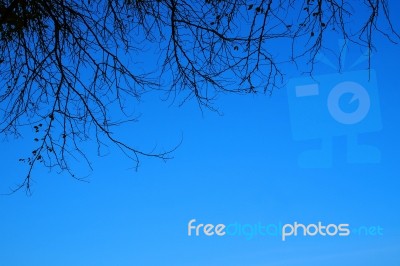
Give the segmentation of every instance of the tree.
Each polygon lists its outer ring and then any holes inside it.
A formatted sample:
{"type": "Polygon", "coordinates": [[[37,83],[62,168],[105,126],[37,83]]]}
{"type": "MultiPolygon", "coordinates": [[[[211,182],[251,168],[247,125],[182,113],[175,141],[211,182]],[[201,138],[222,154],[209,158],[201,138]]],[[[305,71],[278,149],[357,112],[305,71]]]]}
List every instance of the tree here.
{"type": "Polygon", "coordinates": [[[68,160],[78,155],[91,165],[79,143],[93,139],[99,147],[111,143],[117,146],[138,165],[140,158],[148,156],[164,159],[170,158],[172,150],[143,151],[127,144],[112,133],[112,129],[122,123],[136,121],[134,117],[126,111],[126,103],[132,99],[139,101],[142,94],[152,90],[160,90],[171,95],[180,95],[183,102],[193,99],[203,108],[216,109],[213,100],[218,93],[244,93],[269,92],[285,80],[281,64],[271,46],[280,42],[288,44],[287,62],[296,62],[304,57],[312,69],[319,52],[327,48],[327,36],[336,34],[346,41],[367,48],[370,53],[374,48],[375,34],[381,34],[394,43],[399,39],[390,19],[388,0],[349,1],[331,0],[256,0],[251,2],[242,0],[212,0],[200,1],[178,0],[99,0],[8,0],[0,2],[0,73],[1,77],[0,110],[0,133],[19,135],[21,127],[29,126],[39,135],[34,140],[37,148],[20,161],[28,164],[28,172],[18,189],[25,187],[29,192],[32,170],[38,163],[46,167],[56,167],[75,176],[68,160]],[[159,47],[159,56],[162,61],[161,68],[152,72],[142,71],[136,67],[141,57],[128,55],[152,45],[159,47]],[[171,80],[169,85],[161,84],[160,75],[171,80]],[[124,120],[116,120],[115,110],[124,116],[124,120]],[[354,20],[354,12],[364,15],[354,20]]]}

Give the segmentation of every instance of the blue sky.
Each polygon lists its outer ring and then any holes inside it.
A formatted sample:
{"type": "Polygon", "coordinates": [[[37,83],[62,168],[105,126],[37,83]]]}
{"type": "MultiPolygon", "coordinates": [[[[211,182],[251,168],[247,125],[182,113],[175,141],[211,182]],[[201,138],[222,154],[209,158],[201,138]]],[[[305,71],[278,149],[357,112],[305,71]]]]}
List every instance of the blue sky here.
{"type": "MultiPolygon", "coordinates": [[[[309,112],[310,116],[327,113],[326,104],[327,93],[306,103],[308,107],[301,107],[302,102],[290,102],[291,86],[275,90],[272,95],[221,95],[216,103],[223,115],[207,111],[202,114],[195,102],[189,102],[181,107],[161,100],[156,94],[145,95],[137,111],[142,114],[139,123],[119,128],[121,138],[146,148],[159,147],[170,148],[182,141],[172,160],[165,162],[152,159],[143,159],[138,172],[134,171],[132,162],[111,147],[109,156],[91,158],[94,169],[88,177],[89,183],[79,182],[64,174],[38,168],[30,197],[21,192],[8,196],[0,196],[0,265],[14,266],[81,265],[141,265],[145,266],[162,265],[291,265],[295,266],[316,265],[370,266],[375,265],[400,266],[400,206],[399,155],[400,147],[399,132],[400,118],[398,66],[400,47],[378,36],[377,50],[372,59],[373,68],[376,73],[376,83],[371,88],[364,84],[374,98],[369,113],[360,127],[339,125],[333,119],[315,118],[319,126],[319,139],[294,140],[294,135],[308,125],[308,119],[294,118],[291,110],[309,112]],[[372,236],[352,234],[347,237],[292,237],[283,242],[279,236],[256,236],[249,240],[242,236],[187,236],[188,222],[196,218],[197,223],[292,224],[296,221],[306,224],[322,222],[335,224],[348,223],[352,230],[361,226],[382,226],[384,235],[372,236]],[[313,167],[306,168],[298,161],[301,152],[319,148],[322,138],[332,141],[331,165],[323,167],[317,161],[313,167]],[[346,145],[350,135],[356,136],[359,143],[374,146],[380,153],[379,161],[372,163],[350,163],[346,157],[356,149],[346,145]],[[369,114],[378,111],[378,120],[370,118],[369,114]],[[336,129],[344,134],[338,137],[332,132],[336,129]]],[[[25,170],[16,161],[30,142],[29,135],[22,139],[3,141],[1,145],[1,192],[7,192],[9,186],[18,182],[15,178],[25,170]]],[[[347,81],[365,83],[366,63],[354,69],[345,69],[347,81]]],[[[319,75],[336,74],[328,79],[320,78],[327,91],[344,80],[334,71],[322,66],[319,75]]],[[[311,83],[306,77],[293,73],[288,79],[297,78],[293,86],[311,83]]],[[[353,50],[348,56],[349,62],[362,54],[359,50],[353,50]]],[[[372,160],[370,154],[364,151],[355,154],[372,160]]]]}

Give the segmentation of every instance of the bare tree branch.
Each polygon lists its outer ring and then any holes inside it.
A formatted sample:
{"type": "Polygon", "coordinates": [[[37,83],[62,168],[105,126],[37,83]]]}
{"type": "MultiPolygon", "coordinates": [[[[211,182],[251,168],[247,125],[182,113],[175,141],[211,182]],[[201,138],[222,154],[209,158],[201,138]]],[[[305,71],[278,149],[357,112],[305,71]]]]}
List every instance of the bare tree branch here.
{"type": "Polygon", "coordinates": [[[201,108],[217,109],[213,103],[219,93],[246,93],[269,92],[283,83],[285,74],[281,63],[285,60],[296,62],[306,57],[312,72],[319,53],[330,46],[326,38],[333,33],[340,35],[343,40],[373,50],[376,33],[396,44],[400,37],[391,21],[388,0],[347,1],[341,0],[259,0],[251,2],[240,0],[208,0],[204,2],[181,0],[107,0],[101,1],[81,0],[8,0],[0,2],[0,73],[1,77],[0,108],[0,133],[19,135],[22,127],[30,126],[38,136],[34,140],[37,148],[20,161],[28,164],[28,172],[24,181],[17,189],[24,187],[29,191],[32,171],[37,164],[67,172],[76,178],[69,160],[83,160],[91,168],[90,161],[82,147],[82,142],[91,140],[97,143],[99,153],[103,146],[114,144],[138,165],[141,157],[171,158],[171,151],[144,151],[131,146],[113,134],[113,129],[123,123],[137,120],[125,111],[128,103],[138,102],[144,93],[154,90],[160,90],[175,98],[180,97],[182,103],[194,98],[201,108]],[[133,54],[144,50],[146,46],[158,48],[162,69],[146,72],[137,67],[140,57],[133,54]],[[354,22],[355,10],[368,14],[363,20],[354,22]],[[280,44],[288,44],[288,52],[278,48],[280,44]],[[162,84],[161,79],[171,80],[169,85],[162,84]],[[120,114],[114,114],[117,105],[120,114]],[[114,117],[125,117],[121,121],[114,117]]]}

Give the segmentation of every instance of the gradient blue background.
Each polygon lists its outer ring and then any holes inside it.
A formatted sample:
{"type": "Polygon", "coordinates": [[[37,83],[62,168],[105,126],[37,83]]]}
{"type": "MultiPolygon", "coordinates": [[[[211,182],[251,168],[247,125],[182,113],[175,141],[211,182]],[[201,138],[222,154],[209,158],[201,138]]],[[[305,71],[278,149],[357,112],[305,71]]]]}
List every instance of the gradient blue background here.
{"type": "MultiPolygon", "coordinates": [[[[333,165],[329,168],[300,168],[297,161],[299,154],[307,148],[318,146],[318,141],[294,141],[286,88],[278,89],[271,95],[221,95],[216,103],[223,115],[205,111],[203,115],[194,101],[180,107],[161,100],[158,94],[147,94],[136,111],[143,114],[137,124],[121,127],[118,133],[126,140],[143,148],[160,147],[170,148],[182,141],[181,145],[173,154],[175,159],[165,162],[152,159],[143,159],[138,172],[134,171],[132,163],[112,147],[108,156],[98,158],[92,153],[93,171],[88,178],[90,183],[77,182],[66,175],[44,169],[37,170],[32,189],[33,195],[28,198],[22,191],[9,196],[0,196],[0,265],[10,266],[97,265],[144,265],[234,265],[353,266],[400,266],[400,182],[399,178],[400,152],[400,89],[399,70],[400,47],[378,36],[377,50],[371,61],[377,74],[382,130],[359,135],[360,141],[374,145],[381,151],[381,161],[377,164],[350,164],[346,162],[346,137],[334,137],[333,142],[333,165]],[[346,238],[298,237],[282,242],[279,237],[256,237],[248,241],[243,237],[188,237],[187,225],[190,219],[197,219],[198,223],[294,223],[348,223],[352,226],[383,226],[384,236],[360,236],[353,234],[346,238]]],[[[8,188],[18,183],[17,176],[26,170],[16,161],[31,143],[29,134],[22,139],[2,141],[0,154],[1,168],[0,193],[9,192],[8,188]]],[[[399,18],[394,18],[394,25],[399,25],[399,18]]],[[[359,53],[347,57],[357,58],[359,53]]],[[[357,69],[367,69],[365,64],[357,69]]]]}

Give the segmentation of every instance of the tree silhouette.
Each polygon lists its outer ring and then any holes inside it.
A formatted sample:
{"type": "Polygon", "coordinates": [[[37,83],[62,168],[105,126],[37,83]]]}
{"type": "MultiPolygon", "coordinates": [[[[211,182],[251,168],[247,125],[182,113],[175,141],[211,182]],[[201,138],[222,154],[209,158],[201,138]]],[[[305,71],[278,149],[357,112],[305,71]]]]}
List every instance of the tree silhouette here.
{"type": "Polygon", "coordinates": [[[20,128],[27,125],[33,128],[39,137],[34,139],[36,147],[29,156],[19,159],[29,165],[29,171],[18,189],[24,187],[29,191],[33,167],[39,163],[47,167],[54,167],[68,172],[75,177],[69,163],[70,159],[79,156],[91,165],[81,146],[82,141],[94,140],[99,147],[111,143],[117,146],[138,165],[140,158],[148,156],[164,159],[170,158],[171,150],[143,151],[127,144],[113,134],[112,128],[136,119],[125,111],[126,103],[139,100],[146,91],[160,90],[173,95],[181,95],[183,103],[194,98],[200,107],[214,109],[213,100],[218,93],[250,93],[270,91],[283,81],[284,73],[271,47],[278,42],[289,42],[287,54],[289,62],[295,62],[304,57],[312,68],[319,52],[325,48],[329,34],[336,34],[346,41],[373,50],[375,34],[379,33],[394,43],[400,38],[390,20],[388,0],[349,1],[331,0],[257,0],[253,1],[231,0],[227,1],[219,0],[194,1],[182,0],[95,0],[9,0],[0,2],[0,72],[1,78],[0,107],[0,130],[2,134],[21,134],[20,128]],[[144,59],[132,53],[142,51],[146,45],[158,45],[161,64],[160,71],[146,72],[135,66],[144,59]],[[353,13],[365,14],[362,20],[354,22],[353,13]],[[159,76],[172,80],[168,86],[161,84],[159,76]],[[125,116],[125,120],[115,120],[115,111],[125,116]]]}

